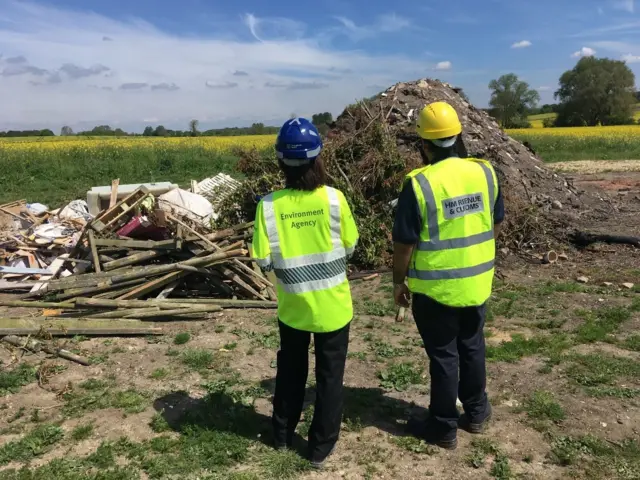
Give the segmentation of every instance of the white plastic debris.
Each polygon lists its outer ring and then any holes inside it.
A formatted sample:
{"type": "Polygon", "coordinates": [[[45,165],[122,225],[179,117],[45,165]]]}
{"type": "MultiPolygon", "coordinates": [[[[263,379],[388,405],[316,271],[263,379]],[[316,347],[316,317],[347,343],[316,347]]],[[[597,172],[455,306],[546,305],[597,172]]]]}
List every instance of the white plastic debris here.
{"type": "Polygon", "coordinates": [[[82,200],[74,200],[65,206],[62,210],[58,212],[57,216],[61,219],[72,220],[77,220],[82,219],[88,222],[92,220],[93,216],[89,212],[88,205],[86,201],[82,200]]]}
{"type": "Polygon", "coordinates": [[[32,204],[27,204],[27,209],[32,215],[36,215],[37,216],[45,213],[49,211],[49,207],[46,205],[39,203],[30,203],[32,204]]]}
{"type": "Polygon", "coordinates": [[[200,224],[207,229],[211,229],[211,221],[217,219],[217,214],[215,214],[211,202],[201,195],[177,188],[161,195],[157,199],[157,203],[159,208],[166,212],[181,216],[186,217],[200,224]]]}
{"type": "Polygon", "coordinates": [[[219,173],[213,177],[207,178],[196,184],[194,192],[203,196],[209,200],[215,205],[219,204],[222,200],[235,191],[242,183],[223,173],[219,173]]]}

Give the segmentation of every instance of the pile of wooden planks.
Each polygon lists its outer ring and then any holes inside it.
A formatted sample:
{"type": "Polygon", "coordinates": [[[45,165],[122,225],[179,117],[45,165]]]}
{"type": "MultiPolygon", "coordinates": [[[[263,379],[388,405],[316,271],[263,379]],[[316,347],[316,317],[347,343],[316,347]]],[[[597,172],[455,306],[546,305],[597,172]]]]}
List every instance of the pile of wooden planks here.
{"type": "Polygon", "coordinates": [[[190,225],[188,221],[153,207],[153,197],[142,187],[103,212],[85,226],[79,240],[71,251],[52,262],[47,272],[32,283],[22,282],[30,291],[21,296],[21,300],[35,300],[46,296],[48,300],[66,301],[87,298],[125,300],[207,297],[222,299],[242,299],[272,302],[277,300],[273,283],[265,277],[249,255],[249,244],[252,233],[253,222],[212,233],[204,231],[201,225],[190,225]]]}

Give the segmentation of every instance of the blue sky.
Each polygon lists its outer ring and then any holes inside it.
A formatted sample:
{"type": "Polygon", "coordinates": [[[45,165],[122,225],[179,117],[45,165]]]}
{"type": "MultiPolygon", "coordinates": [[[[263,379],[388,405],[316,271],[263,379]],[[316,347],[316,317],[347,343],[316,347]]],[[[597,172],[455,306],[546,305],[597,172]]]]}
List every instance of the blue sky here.
{"type": "Polygon", "coordinates": [[[198,118],[203,128],[247,124],[257,121],[278,125],[292,114],[305,115],[328,110],[337,116],[348,102],[373,94],[397,82],[432,76],[464,88],[475,105],[487,106],[489,80],[513,71],[539,91],[543,102],[552,102],[560,73],[572,67],[580,56],[593,55],[626,60],[640,80],[640,1],[630,0],[395,0],[317,0],[310,2],[283,0],[237,2],[210,0],[63,0],[44,2],[0,0],[0,129],[49,127],[57,132],[64,123],[78,129],[104,123],[139,132],[148,124],[185,129],[190,118],[198,118]]]}

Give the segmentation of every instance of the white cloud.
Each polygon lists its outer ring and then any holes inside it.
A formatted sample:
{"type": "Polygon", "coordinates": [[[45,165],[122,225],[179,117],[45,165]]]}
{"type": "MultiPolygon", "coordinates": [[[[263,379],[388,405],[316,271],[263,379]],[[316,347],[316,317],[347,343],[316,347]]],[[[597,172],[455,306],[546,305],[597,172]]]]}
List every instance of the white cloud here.
{"type": "Polygon", "coordinates": [[[524,48],[530,47],[532,44],[531,42],[527,40],[522,40],[524,41],[517,42],[511,45],[511,48],[515,49],[524,48]]]}
{"type": "Polygon", "coordinates": [[[333,30],[332,33],[345,35],[355,41],[359,41],[370,38],[382,33],[392,33],[411,28],[412,23],[409,19],[399,16],[394,13],[383,15],[378,16],[375,22],[370,25],[358,25],[352,20],[348,18],[340,16],[335,18],[341,25],[337,30],[333,30]]]}
{"type": "Polygon", "coordinates": [[[612,4],[614,8],[620,10],[625,11],[630,13],[634,13],[635,9],[635,4],[634,0],[615,0],[612,4]]]}
{"type": "MultiPolygon", "coordinates": [[[[257,121],[277,123],[294,111],[301,115],[310,115],[318,111],[338,113],[354,99],[374,94],[366,85],[391,85],[401,78],[418,78],[424,74],[424,59],[408,57],[402,54],[374,55],[358,50],[338,50],[322,46],[317,35],[308,35],[306,25],[285,19],[265,19],[249,14],[240,21],[222,22],[214,36],[178,36],[167,33],[140,19],[117,20],[93,13],[85,13],[23,2],[5,0],[0,15],[0,49],[4,59],[22,57],[28,61],[0,62],[0,102],[3,114],[0,118],[0,128],[51,128],[57,131],[64,123],[73,127],[107,123],[137,130],[143,129],[142,119],[154,118],[168,127],[184,128],[190,118],[199,118],[203,127],[248,124],[257,121]],[[269,88],[266,83],[283,84],[283,88],[269,88]],[[250,40],[240,40],[243,28],[250,40]]],[[[410,22],[392,14],[377,20],[373,26],[356,26],[356,32],[389,32],[404,28],[410,22]]]]}
{"type": "Polygon", "coordinates": [[[438,63],[437,63],[435,67],[436,70],[443,71],[450,70],[452,67],[452,63],[449,61],[443,61],[438,63]]]}
{"type": "Polygon", "coordinates": [[[604,9],[602,7],[598,7],[597,11],[599,15],[603,15],[604,13],[604,9]]]}
{"type": "Polygon", "coordinates": [[[550,91],[551,89],[551,87],[549,86],[541,86],[536,89],[541,92],[550,91]]]}
{"type": "Polygon", "coordinates": [[[622,56],[622,60],[629,64],[634,63],[640,63],[640,55],[639,55],[626,54],[622,56]]]}
{"type": "Polygon", "coordinates": [[[570,56],[574,58],[585,57],[593,56],[597,53],[596,52],[595,50],[589,47],[583,47],[578,51],[575,52],[570,56]]]}

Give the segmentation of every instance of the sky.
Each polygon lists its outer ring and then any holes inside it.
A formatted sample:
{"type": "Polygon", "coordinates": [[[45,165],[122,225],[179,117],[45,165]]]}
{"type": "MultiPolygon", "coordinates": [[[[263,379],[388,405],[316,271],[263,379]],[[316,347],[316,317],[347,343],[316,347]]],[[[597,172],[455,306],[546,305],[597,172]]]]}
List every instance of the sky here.
{"type": "Polygon", "coordinates": [[[239,2],[224,0],[62,0],[43,2],[0,0],[0,129],[50,128],[58,134],[62,125],[69,125],[76,131],[104,124],[140,132],[148,125],[187,130],[189,119],[199,119],[201,129],[245,125],[257,122],[278,126],[293,114],[310,117],[313,113],[331,111],[336,117],[348,103],[375,94],[399,81],[437,78],[463,88],[474,104],[483,108],[489,103],[489,81],[512,71],[540,92],[542,103],[552,103],[560,74],[574,66],[579,57],[591,55],[625,60],[640,81],[640,0],[349,0],[246,0],[239,2]]]}

